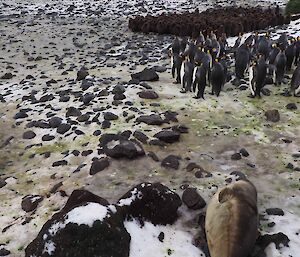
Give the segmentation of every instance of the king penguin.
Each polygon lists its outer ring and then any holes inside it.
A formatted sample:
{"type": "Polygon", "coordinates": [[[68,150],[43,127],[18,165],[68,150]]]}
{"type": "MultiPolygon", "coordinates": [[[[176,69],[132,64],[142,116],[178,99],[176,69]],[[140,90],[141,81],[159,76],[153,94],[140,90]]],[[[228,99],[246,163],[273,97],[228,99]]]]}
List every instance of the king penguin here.
{"type": "Polygon", "coordinates": [[[221,63],[219,63],[218,59],[216,59],[213,64],[212,70],[211,71],[211,75],[210,79],[212,87],[212,95],[214,95],[214,94],[218,97],[221,91],[221,90],[225,83],[224,67],[223,66],[221,63]]]}
{"type": "Polygon", "coordinates": [[[296,50],[295,47],[295,42],[293,38],[292,40],[291,38],[290,43],[286,48],[285,53],[287,61],[286,62],[286,71],[291,71],[292,66],[294,59],[296,50]]]}
{"type": "Polygon", "coordinates": [[[286,62],[287,60],[284,51],[280,50],[280,51],[277,56],[275,60],[276,71],[275,72],[276,75],[275,82],[276,85],[281,85],[281,84],[283,81],[286,68],[286,62]]]}
{"type": "Polygon", "coordinates": [[[249,49],[246,45],[242,44],[237,50],[235,56],[235,70],[236,76],[239,80],[240,79],[244,78],[244,74],[249,64],[250,60],[250,53],[249,49]]]}
{"type": "Polygon", "coordinates": [[[297,67],[294,72],[292,77],[291,84],[291,93],[295,96],[300,96],[300,62],[299,60],[297,67]]]}

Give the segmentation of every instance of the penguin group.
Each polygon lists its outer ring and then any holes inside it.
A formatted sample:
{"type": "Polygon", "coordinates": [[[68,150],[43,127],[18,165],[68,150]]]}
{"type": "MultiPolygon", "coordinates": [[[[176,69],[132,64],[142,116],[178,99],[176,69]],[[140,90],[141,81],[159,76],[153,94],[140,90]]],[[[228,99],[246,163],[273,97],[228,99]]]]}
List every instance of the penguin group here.
{"type": "Polygon", "coordinates": [[[175,80],[175,83],[182,84],[182,93],[189,92],[196,92],[195,98],[204,98],[205,88],[211,85],[211,94],[219,96],[222,89],[227,79],[227,61],[226,51],[227,45],[226,36],[222,35],[218,41],[215,34],[212,31],[206,38],[201,32],[197,38],[189,39],[176,37],[173,42],[170,48],[171,64],[172,75],[175,80]]]}
{"type": "Polygon", "coordinates": [[[206,86],[210,86],[212,95],[219,96],[226,82],[231,81],[232,75],[229,70],[233,62],[235,79],[238,83],[248,78],[251,97],[261,97],[263,87],[267,84],[274,84],[279,86],[283,83],[286,84],[286,75],[293,72],[290,88],[290,93],[295,96],[300,95],[300,37],[293,38],[283,34],[276,40],[272,40],[268,32],[262,35],[257,33],[246,36],[240,33],[235,42],[234,47],[229,47],[225,32],[218,39],[214,32],[211,32],[205,36],[201,31],[197,37],[188,39],[176,37],[169,48],[169,52],[171,57],[171,65],[172,75],[176,83],[182,85],[181,93],[192,92],[196,92],[195,98],[204,98],[206,86]]]}

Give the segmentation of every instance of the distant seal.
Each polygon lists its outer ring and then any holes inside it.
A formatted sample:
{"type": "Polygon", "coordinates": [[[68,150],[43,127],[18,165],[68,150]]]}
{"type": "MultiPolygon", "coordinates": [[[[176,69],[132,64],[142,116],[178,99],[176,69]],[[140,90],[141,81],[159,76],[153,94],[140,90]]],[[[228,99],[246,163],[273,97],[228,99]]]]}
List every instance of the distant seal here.
{"type": "Polygon", "coordinates": [[[244,257],[249,256],[253,249],[257,238],[258,228],[257,192],[255,187],[250,181],[240,180],[219,190],[212,198],[208,206],[206,214],[205,228],[208,245],[211,257],[244,257]]]}

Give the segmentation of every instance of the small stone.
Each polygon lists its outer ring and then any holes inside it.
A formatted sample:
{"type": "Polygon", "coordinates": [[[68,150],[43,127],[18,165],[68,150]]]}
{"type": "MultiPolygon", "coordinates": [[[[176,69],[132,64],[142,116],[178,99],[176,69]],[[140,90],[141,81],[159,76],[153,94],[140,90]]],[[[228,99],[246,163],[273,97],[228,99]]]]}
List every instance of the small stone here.
{"type": "Polygon", "coordinates": [[[59,161],[53,162],[52,167],[63,166],[67,165],[69,163],[65,160],[61,160],[59,161]]]}
{"type": "Polygon", "coordinates": [[[284,215],[284,211],[282,209],[278,208],[268,208],[267,210],[266,208],[266,213],[269,215],[283,216],[284,215]]]}
{"type": "Polygon", "coordinates": [[[30,212],[36,209],[38,205],[38,203],[42,201],[43,199],[43,197],[38,195],[28,195],[24,197],[23,196],[21,206],[24,211],[26,212],[30,212]]]}
{"type": "Polygon", "coordinates": [[[286,168],[290,169],[294,169],[294,165],[292,163],[288,163],[286,167],[286,168]]]}
{"type": "Polygon", "coordinates": [[[32,131],[27,131],[23,133],[23,139],[32,139],[37,135],[32,131]]]}
{"type": "Polygon", "coordinates": [[[240,154],[244,157],[248,157],[249,155],[248,151],[244,148],[243,147],[240,151],[240,154]]]}
{"type": "Polygon", "coordinates": [[[90,175],[94,175],[99,172],[103,170],[109,166],[109,162],[108,158],[101,158],[99,159],[95,159],[92,163],[90,170],[90,175]]]}
{"type": "Polygon", "coordinates": [[[4,248],[1,248],[0,251],[0,256],[6,256],[11,254],[12,253],[8,250],[4,248]]]}
{"type": "Polygon", "coordinates": [[[265,114],[267,121],[276,122],[278,122],[280,120],[280,116],[279,111],[274,109],[275,110],[269,110],[265,112],[265,114]]]}
{"type": "Polygon", "coordinates": [[[158,94],[155,91],[151,90],[146,90],[139,92],[138,95],[140,98],[147,99],[155,99],[159,98],[158,94]]]}
{"type": "Polygon", "coordinates": [[[290,103],[286,105],[286,108],[289,110],[296,110],[297,109],[297,105],[294,103],[290,103]]]}
{"type": "Polygon", "coordinates": [[[3,79],[12,79],[13,78],[13,74],[11,73],[6,73],[0,78],[3,79]]]}
{"type": "Polygon", "coordinates": [[[189,209],[195,210],[203,208],[206,204],[205,200],[201,197],[196,188],[187,188],[183,193],[182,197],[182,201],[186,204],[189,209]]]}
{"type": "Polygon", "coordinates": [[[66,133],[69,129],[70,131],[71,125],[66,123],[62,123],[62,125],[61,123],[57,129],[57,133],[62,134],[66,133]]]}
{"type": "Polygon", "coordinates": [[[160,232],[159,236],[158,237],[159,241],[162,242],[164,241],[164,232],[160,232]]]}
{"type": "Polygon", "coordinates": [[[169,168],[173,169],[178,170],[180,164],[179,160],[182,159],[178,156],[172,155],[170,155],[163,159],[163,160],[161,164],[161,166],[166,167],[164,168],[169,168]]]}
{"type": "Polygon", "coordinates": [[[240,153],[235,153],[231,156],[231,160],[240,160],[242,157],[240,153]]]}
{"type": "Polygon", "coordinates": [[[77,78],[75,79],[79,81],[84,79],[89,75],[88,71],[84,68],[81,68],[77,73],[77,78]]]}
{"type": "Polygon", "coordinates": [[[111,112],[105,112],[104,115],[104,119],[107,120],[117,120],[118,118],[118,116],[111,112]]]}
{"type": "Polygon", "coordinates": [[[159,162],[159,159],[155,153],[150,151],[149,153],[148,151],[148,156],[154,160],[155,162],[159,162]]]}
{"type": "Polygon", "coordinates": [[[56,137],[52,135],[50,135],[46,134],[48,135],[43,135],[42,140],[43,141],[50,141],[54,139],[56,137]]]}
{"type": "Polygon", "coordinates": [[[161,141],[168,143],[173,143],[179,141],[180,135],[180,133],[170,130],[163,130],[159,132],[154,135],[154,137],[158,138],[161,141]]]}

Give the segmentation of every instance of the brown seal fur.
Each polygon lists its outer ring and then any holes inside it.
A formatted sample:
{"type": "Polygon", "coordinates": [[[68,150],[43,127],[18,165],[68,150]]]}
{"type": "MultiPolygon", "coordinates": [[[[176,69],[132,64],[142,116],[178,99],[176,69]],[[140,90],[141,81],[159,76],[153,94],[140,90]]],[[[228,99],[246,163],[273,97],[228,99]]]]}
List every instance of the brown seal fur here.
{"type": "Polygon", "coordinates": [[[241,180],[227,186],[216,193],[208,206],[206,216],[205,228],[208,245],[211,257],[245,257],[249,255],[253,249],[257,237],[258,225],[257,196],[256,188],[254,186],[251,182],[241,180]]]}

